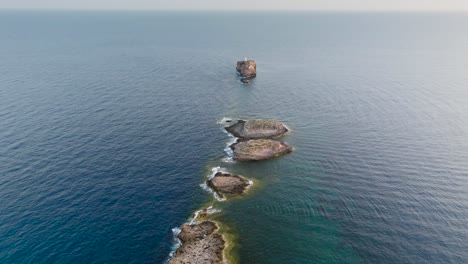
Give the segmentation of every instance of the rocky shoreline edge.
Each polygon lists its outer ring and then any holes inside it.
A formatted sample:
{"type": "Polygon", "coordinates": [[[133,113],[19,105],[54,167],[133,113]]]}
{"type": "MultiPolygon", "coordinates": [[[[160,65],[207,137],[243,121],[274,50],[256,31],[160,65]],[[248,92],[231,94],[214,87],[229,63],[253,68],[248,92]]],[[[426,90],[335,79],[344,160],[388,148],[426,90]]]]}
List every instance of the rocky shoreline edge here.
{"type": "Polygon", "coordinates": [[[220,228],[219,224],[215,221],[208,219],[211,214],[221,212],[211,207],[209,207],[195,212],[193,218],[188,223],[184,224],[178,229],[174,229],[174,234],[177,240],[177,247],[171,254],[166,263],[171,264],[202,263],[227,263],[225,251],[229,244],[224,236],[219,233],[220,228]]]}

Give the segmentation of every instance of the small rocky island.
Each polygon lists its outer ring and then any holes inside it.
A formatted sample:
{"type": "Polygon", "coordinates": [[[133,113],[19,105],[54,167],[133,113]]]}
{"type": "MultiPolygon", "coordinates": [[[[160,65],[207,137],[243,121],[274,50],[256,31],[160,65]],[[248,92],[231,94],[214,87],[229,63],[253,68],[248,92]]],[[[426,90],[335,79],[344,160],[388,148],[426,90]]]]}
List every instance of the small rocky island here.
{"type": "Polygon", "coordinates": [[[253,60],[249,60],[245,59],[245,60],[237,62],[237,66],[236,69],[240,75],[242,83],[250,83],[250,80],[256,77],[256,62],[253,60]]]}
{"type": "Polygon", "coordinates": [[[264,160],[276,157],[285,154],[292,152],[293,149],[287,143],[268,139],[255,139],[251,140],[239,141],[230,146],[233,151],[233,159],[236,161],[255,161],[264,160]]]}
{"type": "Polygon", "coordinates": [[[224,238],[216,231],[219,229],[215,222],[211,221],[204,221],[196,224],[186,224],[182,226],[181,231],[178,236],[182,244],[177,250],[174,255],[173,258],[168,261],[169,264],[205,263],[212,264],[223,263],[223,252],[226,246],[224,238]]]}
{"type": "Polygon", "coordinates": [[[247,120],[249,121],[240,120],[239,119],[237,123],[227,127],[225,129],[236,137],[244,139],[249,139],[272,138],[279,137],[285,134],[289,131],[281,122],[274,120],[265,120],[257,119],[255,120],[247,120]]]}
{"type": "Polygon", "coordinates": [[[212,179],[207,180],[207,185],[222,198],[225,198],[229,196],[233,196],[243,194],[249,186],[250,184],[249,180],[245,179],[245,178],[238,175],[228,174],[230,173],[217,172],[212,179]]]}

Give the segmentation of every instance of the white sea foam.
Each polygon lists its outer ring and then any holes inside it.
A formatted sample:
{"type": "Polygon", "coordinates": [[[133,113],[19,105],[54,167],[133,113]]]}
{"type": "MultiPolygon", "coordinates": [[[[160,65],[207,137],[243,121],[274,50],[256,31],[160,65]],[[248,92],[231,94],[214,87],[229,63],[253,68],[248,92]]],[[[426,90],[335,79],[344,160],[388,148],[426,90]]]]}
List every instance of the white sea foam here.
{"type": "Polygon", "coordinates": [[[197,223],[197,219],[201,210],[197,210],[194,214],[192,218],[190,219],[188,223],[191,225],[195,224],[197,223]]]}
{"type": "Polygon", "coordinates": [[[204,190],[212,194],[213,194],[213,195],[216,200],[221,202],[226,200],[226,198],[221,197],[215,192],[205,183],[201,184],[200,183],[200,187],[204,190]]]}
{"type": "Polygon", "coordinates": [[[178,237],[178,236],[181,231],[182,230],[178,227],[174,227],[176,228],[172,228],[173,238],[173,246],[171,247],[171,251],[167,260],[166,259],[166,263],[170,261],[169,260],[173,258],[177,250],[182,244],[182,243],[178,237]]]}
{"type": "Polygon", "coordinates": [[[177,227],[176,227],[172,229],[173,234],[177,236],[181,231],[181,229],[177,227]]]}
{"type": "Polygon", "coordinates": [[[234,136],[226,131],[226,132],[229,136],[229,141],[226,143],[226,147],[224,149],[224,150],[228,156],[222,160],[225,162],[230,163],[236,162],[233,160],[234,153],[232,149],[231,150],[231,145],[237,142],[238,138],[234,136]]]}
{"type": "Polygon", "coordinates": [[[253,185],[255,183],[251,180],[248,180],[248,185],[245,190],[245,191],[249,190],[253,185]]]}
{"type": "Polygon", "coordinates": [[[239,119],[232,118],[228,117],[223,117],[222,119],[217,121],[217,124],[223,125],[222,130],[222,131],[228,135],[229,139],[224,149],[225,153],[226,151],[227,157],[223,158],[223,162],[230,163],[234,163],[233,156],[233,150],[229,147],[233,144],[237,142],[238,138],[234,136],[225,129],[226,125],[231,125],[237,122],[239,119]]]}
{"type": "Polygon", "coordinates": [[[224,126],[229,125],[235,123],[233,122],[237,120],[236,119],[228,117],[223,117],[222,119],[217,121],[217,124],[223,125],[224,126]]]}
{"type": "Polygon", "coordinates": [[[211,205],[210,207],[209,207],[205,209],[198,210],[194,213],[193,217],[189,220],[188,224],[192,225],[198,223],[197,219],[200,213],[203,212],[204,212],[209,215],[216,213],[221,212],[221,210],[213,208],[211,205]]]}
{"type": "Polygon", "coordinates": [[[211,207],[206,208],[206,212],[209,216],[210,215],[221,212],[221,210],[219,209],[213,208],[213,206],[209,206],[211,207]]]}

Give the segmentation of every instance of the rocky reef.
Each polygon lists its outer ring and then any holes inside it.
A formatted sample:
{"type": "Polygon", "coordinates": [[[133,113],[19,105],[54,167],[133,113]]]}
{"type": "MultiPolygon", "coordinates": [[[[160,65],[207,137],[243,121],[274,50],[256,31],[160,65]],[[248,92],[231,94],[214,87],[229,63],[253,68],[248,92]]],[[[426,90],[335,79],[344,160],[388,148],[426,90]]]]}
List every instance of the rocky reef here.
{"type": "Polygon", "coordinates": [[[244,83],[249,83],[252,78],[256,77],[256,62],[253,60],[246,60],[242,61],[238,61],[237,64],[236,69],[241,77],[241,81],[244,83]]]}
{"type": "Polygon", "coordinates": [[[223,263],[223,252],[226,246],[224,238],[216,231],[219,229],[216,223],[212,221],[204,221],[196,224],[186,224],[182,226],[181,231],[178,235],[178,237],[182,243],[175,253],[172,259],[168,260],[168,264],[187,264],[191,263],[204,264],[212,264],[223,263]]]}
{"type": "Polygon", "coordinates": [[[251,139],[270,138],[279,137],[283,135],[289,131],[281,122],[274,120],[265,120],[257,119],[255,120],[250,120],[246,121],[242,120],[238,120],[238,122],[225,128],[228,132],[232,134],[236,137],[244,139],[251,139]]]}
{"type": "Polygon", "coordinates": [[[238,175],[228,174],[230,173],[217,172],[212,179],[207,180],[207,185],[222,198],[225,198],[229,196],[233,196],[238,195],[244,193],[249,186],[250,185],[249,180],[245,179],[245,178],[238,175]]]}
{"type": "Polygon", "coordinates": [[[233,151],[233,159],[237,161],[253,161],[264,160],[268,159],[292,152],[293,149],[287,143],[268,139],[255,139],[251,140],[240,141],[235,143],[230,146],[233,151]]]}

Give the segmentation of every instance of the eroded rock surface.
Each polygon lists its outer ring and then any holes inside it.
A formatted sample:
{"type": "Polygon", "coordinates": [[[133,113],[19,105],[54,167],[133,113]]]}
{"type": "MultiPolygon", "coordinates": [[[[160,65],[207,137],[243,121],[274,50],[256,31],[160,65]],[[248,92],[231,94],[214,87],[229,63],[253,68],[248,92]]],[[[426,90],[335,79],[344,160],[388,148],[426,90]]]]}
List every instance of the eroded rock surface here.
{"type": "Polygon", "coordinates": [[[238,71],[242,79],[240,80],[244,83],[249,83],[251,79],[255,77],[256,75],[256,62],[253,60],[246,60],[242,61],[238,61],[237,64],[236,70],[238,71]]]}
{"type": "Polygon", "coordinates": [[[244,193],[250,184],[248,180],[238,175],[234,175],[227,173],[217,172],[213,178],[207,181],[207,185],[211,188],[221,197],[231,196],[238,195],[244,193]]]}
{"type": "Polygon", "coordinates": [[[237,161],[253,161],[264,160],[279,156],[291,152],[292,148],[287,143],[268,139],[255,139],[251,140],[241,141],[230,146],[233,151],[233,159],[237,161]]]}
{"type": "Polygon", "coordinates": [[[239,120],[237,123],[227,127],[224,129],[230,133],[237,137],[245,139],[251,139],[270,138],[279,137],[283,135],[289,131],[281,122],[274,120],[263,120],[257,119],[255,120],[247,120],[249,121],[239,120]]]}
{"type": "Polygon", "coordinates": [[[223,251],[225,247],[225,240],[221,235],[217,233],[218,227],[213,221],[205,221],[200,223],[190,225],[186,224],[182,226],[181,231],[178,236],[182,244],[177,250],[173,258],[168,261],[168,264],[214,264],[223,263],[223,251]]]}

